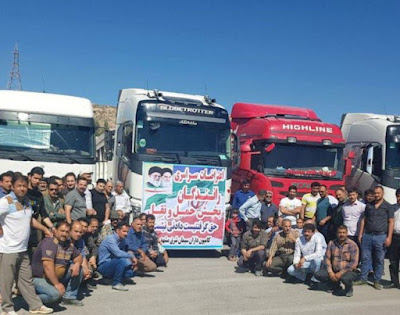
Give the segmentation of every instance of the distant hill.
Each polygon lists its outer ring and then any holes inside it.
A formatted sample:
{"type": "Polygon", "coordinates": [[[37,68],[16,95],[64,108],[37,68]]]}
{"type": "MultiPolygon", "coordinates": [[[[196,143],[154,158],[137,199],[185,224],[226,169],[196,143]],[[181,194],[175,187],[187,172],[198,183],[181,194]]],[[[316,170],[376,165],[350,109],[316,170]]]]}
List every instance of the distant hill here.
{"type": "Polygon", "coordinates": [[[96,133],[96,135],[101,135],[99,134],[103,133],[104,129],[115,129],[116,125],[116,114],[117,108],[113,106],[105,105],[93,105],[93,109],[95,122],[97,128],[96,133]]]}

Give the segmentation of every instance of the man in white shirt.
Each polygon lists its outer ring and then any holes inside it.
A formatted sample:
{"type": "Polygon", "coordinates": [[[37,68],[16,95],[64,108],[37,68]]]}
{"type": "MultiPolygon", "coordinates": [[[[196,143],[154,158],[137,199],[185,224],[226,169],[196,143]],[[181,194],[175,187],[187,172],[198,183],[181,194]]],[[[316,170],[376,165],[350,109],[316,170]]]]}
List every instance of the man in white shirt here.
{"type": "Polygon", "coordinates": [[[295,186],[290,186],[288,192],[288,197],[281,199],[279,206],[279,214],[283,219],[287,219],[291,221],[292,227],[295,228],[296,226],[296,221],[301,211],[302,204],[300,200],[296,198],[297,192],[297,187],[295,186]]]}
{"type": "Polygon", "coordinates": [[[362,202],[358,200],[358,192],[352,188],[348,190],[348,200],[343,206],[342,214],[343,216],[343,223],[348,229],[348,238],[354,241],[359,245],[358,238],[361,222],[365,211],[366,205],[362,202]]]}
{"type": "MultiPolygon", "coordinates": [[[[315,275],[313,274],[320,270],[324,254],[322,248],[321,239],[315,236],[315,226],[312,224],[305,224],[303,228],[303,235],[296,240],[294,256],[293,263],[288,269],[288,273],[292,276],[302,281],[306,281],[307,274],[315,275]]],[[[318,282],[314,277],[312,282],[318,282]]]]}
{"type": "Polygon", "coordinates": [[[28,253],[28,243],[31,229],[31,225],[35,228],[40,229],[48,235],[50,234],[49,230],[32,218],[33,211],[29,200],[26,196],[28,189],[28,177],[18,174],[13,176],[12,183],[13,192],[0,199],[0,223],[3,229],[3,235],[0,239],[0,289],[3,299],[1,307],[4,314],[16,314],[14,310],[14,304],[12,300],[12,288],[15,281],[23,297],[28,304],[31,313],[42,314],[48,314],[53,312],[53,309],[45,307],[40,299],[36,294],[35,289],[33,285],[32,274],[28,253]]]}
{"type": "Polygon", "coordinates": [[[113,193],[112,193],[114,197],[115,201],[114,206],[115,210],[122,210],[124,214],[125,218],[124,219],[127,223],[128,221],[131,210],[131,204],[129,195],[125,192],[123,183],[121,181],[117,181],[115,185],[115,189],[113,193]]]}

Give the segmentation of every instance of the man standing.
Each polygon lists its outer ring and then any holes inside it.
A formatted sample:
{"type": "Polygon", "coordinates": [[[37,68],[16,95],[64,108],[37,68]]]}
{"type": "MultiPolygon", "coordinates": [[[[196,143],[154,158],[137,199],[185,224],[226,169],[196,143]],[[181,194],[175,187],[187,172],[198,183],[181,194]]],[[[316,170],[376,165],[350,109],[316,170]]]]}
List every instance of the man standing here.
{"type": "Polygon", "coordinates": [[[317,206],[315,215],[315,219],[317,226],[318,231],[324,235],[325,239],[327,239],[328,235],[331,217],[332,217],[333,207],[337,205],[338,201],[332,196],[328,195],[327,190],[327,186],[322,184],[319,188],[319,193],[320,197],[317,202],[317,206]]]}
{"type": "Polygon", "coordinates": [[[92,204],[94,209],[96,213],[96,215],[92,215],[92,217],[96,217],[97,218],[100,225],[102,225],[107,221],[109,220],[110,212],[110,206],[109,206],[107,198],[104,192],[106,181],[103,179],[98,179],[96,183],[96,187],[90,191],[92,195],[92,204]]]}
{"type": "Polygon", "coordinates": [[[389,269],[390,271],[391,283],[383,288],[385,289],[392,288],[400,288],[399,281],[399,274],[400,252],[400,188],[396,190],[396,196],[397,202],[394,206],[394,229],[393,233],[392,242],[390,246],[388,255],[390,263],[389,269]]]}
{"type": "Polygon", "coordinates": [[[129,195],[125,192],[123,184],[121,181],[117,181],[115,186],[115,190],[113,194],[115,201],[114,210],[122,210],[124,214],[124,220],[128,223],[131,210],[131,206],[130,199],[129,195]]]}
{"type": "Polygon", "coordinates": [[[296,240],[299,236],[299,232],[296,230],[292,230],[292,222],[288,219],[284,219],[282,225],[282,232],[275,236],[270,249],[269,253],[269,257],[265,265],[266,265],[267,271],[271,272],[275,274],[281,274],[282,277],[286,277],[288,267],[293,264],[295,246],[296,240]]]}
{"type": "Polygon", "coordinates": [[[296,198],[297,192],[297,187],[295,186],[290,186],[288,190],[288,196],[286,197],[281,199],[279,206],[279,214],[283,219],[287,219],[290,220],[292,227],[295,227],[297,218],[301,211],[301,202],[300,200],[296,198]]]}
{"type": "MultiPolygon", "coordinates": [[[[322,269],[315,274],[316,279],[324,283],[328,283],[328,292],[332,292],[335,294],[340,294],[341,287],[340,285],[341,281],[345,286],[345,295],[349,297],[353,296],[353,282],[358,277],[355,271],[358,265],[359,251],[357,244],[347,237],[347,226],[342,225],[337,228],[337,238],[329,242],[326,253],[325,264],[326,268],[322,269]]],[[[316,284],[311,288],[316,290],[316,284]]]]}
{"type": "Polygon", "coordinates": [[[138,260],[138,268],[140,272],[154,272],[157,268],[156,264],[147,256],[148,249],[145,235],[142,229],[143,224],[140,218],[136,216],[132,223],[126,239],[126,247],[127,251],[133,253],[138,260]]]}
{"type": "Polygon", "coordinates": [[[37,228],[43,228],[32,216],[33,212],[29,201],[26,197],[28,186],[28,180],[25,176],[19,175],[14,175],[12,182],[13,191],[0,200],[0,223],[3,229],[3,234],[0,238],[0,289],[3,300],[1,306],[4,314],[15,314],[12,298],[12,288],[15,281],[18,285],[19,290],[29,306],[31,313],[42,314],[48,314],[53,312],[53,309],[45,307],[36,294],[35,289],[32,283],[32,271],[29,262],[29,257],[27,251],[31,225],[37,228]]]}
{"type": "Polygon", "coordinates": [[[81,268],[82,260],[81,254],[68,238],[70,231],[70,226],[67,222],[63,221],[55,228],[54,237],[49,237],[45,238],[40,242],[37,250],[34,254],[32,260],[33,281],[36,291],[43,303],[48,304],[58,302],[62,297],[62,303],[65,305],[84,306],[82,302],[77,300],[78,292],[83,276],[81,268]]]}
{"type": "Polygon", "coordinates": [[[343,219],[343,224],[347,227],[348,231],[347,236],[349,238],[360,245],[358,242],[358,238],[360,233],[361,222],[365,211],[366,205],[358,200],[358,192],[353,188],[348,189],[348,200],[343,206],[343,213],[342,211],[343,219]]]}
{"type": "Polygon", "coordinates": [[[87,180],[84,178],[79,178],[75,189],[68,193],[65,199],[65,210],[66,218],[67,222],[71,224],[73,220],[76,220],[87,215],[96,215],[96,212],[93,210],[88,210],[86,205],[85,192],[87,188],[87,180]]]}
{"type": "Polygon", "coordinates": [[[336,238],[336,229],[341,225],[343,225],[343,205],[345,204],[346,200],[346,196],[345,192],[341,189],[337,189],[335,193],[338,201],[338,205],[334,207],[333,208],[330,221],[331,223],[329,229],[328,237],[328,241],[336,238]]]}
{"type": "Polygon", "coordinates": [[[71,191],[75,189],[76,183],[76,175],[72,172],[70,172],[65,175],[65,187],[61,192],[64,197],[71,191]]]}
{"type": "Polygon", "coordinates": [[[124,278],[130,278],[134,276],[134,271],[136,271],[138,262],[134,255],[135,254],[125,252],[124,249],[126,247],[125,243],[125,239],[128,233],[129,227],[126,223],[120,222],[117,226],[114,234],[108,236],[101,244],[99,248],[99,264],[98,271],[106,278],[113,278],[112,289],[120,291],[128,291],[128,290],[123,283],[124,278]]]}
{"type": "MultiPolygon", "coordinates": [[[[47,213],[45,209],[44,203],[44,199],[42,194],[38,188],[39,181],[43,178],[44,174],[44,170],[40,167],[34,167],[28,175],[28,189],[27,196],[30,201],[33,212],[33,216],[36,220],[40,216],[45,225],[53,232],[54,230],[54,226],[47,213]]],[[[39,239],[37,229],[31,229],[31,234],[28,247],[30,257],[31,257],[33,250],[38,245],[39,239]]]]}
{"type": "Polygon", "coordinates": [[[162,266],[166,266],[166,262],[164,258],[166,252],[165,250],[164,254],[160,252],[159,247],[159,241],[158,236],[154,229],[155,225],[155,216],[149,213],[146,217],[146,224],[143,229],[144,234],[145,236],[148,249],[147,254],[150,259],[158,266],[156,267],[162,266]]]}
{"type": "Polygon", "coordinates": [[[374,274],[374,288],[378,290],[382,290],[381,279],[384,267],[384,260],[386,249],[391,245],[394,226],[394,211],[393,206],[384,200],[384,191],[382,186],[377,186],[374,190],[375,201],[374,204],[367,204],[364,217],[361,222],[359,241],[361,244],[362,261],[361,266],[361,279],[356,284],[360,285],[367,284],[367,280],[370,264],[372,263],[374,274]]]}
{"type": "Polygon", "coordinates": [[[264,190],[260,190],[257,194],[246,201],[239,209],[240,214],[244,221],[245,221],[247,230],[251,230],[252,228],[254,218],[255,219],[260,219],[261,215],[261,208],[265,198],[267,192],[264,190]]]}
{"type": "Polygon", "coordinates": [[[267,191],[266,194],[264,204],[262,204],[261,211],[261,222],[263,223],[264,229],[267,225],[267,222],[269,217],[278,217],[279,208],[272,202],[273,194],[271,191],[267,191]]]}
{"type": "Polygon", "coordinates": [[[319,195],[319,191],[320,183],[316,182],[312,182],[314,183],[311,183],[311,192],[304,195],[303,194],[302,202],[302,206],[301,210],[300,217],[306,220],[309,219],[314,219],[315,214],[317,205],[317,202],[320,197],[319,195]]]}
{"type": "Polygon", "coordinates": [[[254,219],[252,229],[244,233],[243,238],[241,244],[241,251],[242,255],[237,263],[239,267],[246,268],[250,268],[250,271],[257,276],[262,276],[262,272],[263,264],[266,258],[266,248],[268,240],[268,236],[266,232],[262,228],[262,224],[260,220],[254,219]]]}
{"type": "Polygon", "coordinates": [[[237,191],[234,195],[234,197],[232,203],[232,209],[239,209],[248,199],[252,198],[255,194],[253,191],[249,190],[250,186],[250,182],[245,179],[241,181],[241,189],[237,191]]]}
{"type": "Polygon", "coordinates": [[[9,171],[0,175],[0,198],[1,198],[7,195],[11,192],[12,182],[13,172],[9,171]]]}
{"type": "Polygon", "coordinates": [[[64,200],[60,198],[59,193],[59,186],[57,182],[53,179],[49,181],[48,190],[48,194],[44,197],[44,201],[45,209],[50,219],[55,226],[59,222],[64,221],[66,217],[64,209],[64,200]]]}
{"type": "Polygon", "coordinates": [[[305,224],[303,228],[303,235],[296,240],[294,256],[293,263],[288,269],[288,274],[304,282],[307,278],[307,274],[311,274],[313,275],[320,270],[324,254],[322,248],[321,240],[317,237],[315,237],[315,233],[316,227],[312,224],[305,224]]]}

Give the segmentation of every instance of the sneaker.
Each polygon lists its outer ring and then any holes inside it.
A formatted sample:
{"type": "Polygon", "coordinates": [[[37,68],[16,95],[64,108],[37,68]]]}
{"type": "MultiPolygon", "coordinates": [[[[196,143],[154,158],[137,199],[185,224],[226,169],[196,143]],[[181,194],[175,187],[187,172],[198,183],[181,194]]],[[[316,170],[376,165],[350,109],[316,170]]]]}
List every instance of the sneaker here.
{"type": "Polygon", "coordinates": [[[259,277],[263,275],[263,271],[261,270],[256,270],[255,272],[255,276],[259,277]]]}
{"type": "Polygon", "coordinates": [[[89,290],[93,290],[97,289],[97,285],[93,284],[91,284],[87,283],[86,286],[87,289],[89,290]]]}
{"type": "Polygon", "coordinates": [[[388,285],[384,285],[383,288],[386,289],[391,289],[398,288],[398,285],[394,284],[395,283],[391,283],[388,285]]]}
{"type": "Polygon", "coordinates": [[[76,299],[72,299],[62,298],[62,305],[68,305],[77,306],[81,307],[84,306],[83,302],[80,301],[76,299]]]}
{"type": "Polygon", "coordinates": [[[124,286],[124,285],[120,283],[115,285],[114,286],[113,284],[112,289],[119,291],[128,291],[129,289],[124,286]]]}
{"type": "Polygon", "coordinates": [[[131,278],[124,278],[123,281],[124,284],[127,285],[136,285],[136,282],[131,278]]]}
{"type": "Polygon", "coordinates": [[[348,297],[352,297],[353,295],[353,288],[349,288],[351,289],[346,290],[345,296],[348,297]]]}
{"type": "Polygon", "coordinates": [[[374,283],[373,287],[378,290],[381,290],[382,289],[382,285],[378,282],[374,282],[374,283]]]}
{"type": "Polygon", "coordinates": [[[365,280],[358,280],[354,282],[354,285],[366,285],[369,283],[365,280]]]}
{"type": "Polygon", "coordinates": [[[43,305],[39,308],[34,310],[29,310],[30,313],[35,314],[49,314],[53,313],[53,309],[47,307],[43,305]]]}

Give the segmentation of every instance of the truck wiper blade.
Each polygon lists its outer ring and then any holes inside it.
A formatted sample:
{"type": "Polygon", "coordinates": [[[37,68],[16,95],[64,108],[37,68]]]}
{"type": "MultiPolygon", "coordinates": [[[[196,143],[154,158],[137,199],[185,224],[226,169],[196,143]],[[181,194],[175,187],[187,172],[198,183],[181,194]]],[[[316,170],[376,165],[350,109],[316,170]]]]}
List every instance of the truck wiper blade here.
{"type": "Polygon", "coordinates": [[[80,164],[80,162],[69,154],[63,151],[55,151],[47,150],[49,151],[44,151],[42,152],[50,155],[61,155],[65,156],[75,163],[80,164]]]}
{"type": "Polygon", "coordinates": [[[23,157],[29,161],[34,161],[34,159],[33,159],[29,156],[25,154],[22,150],[8,149],[3,149],[6,151],[12,152],[23,157]]]}

